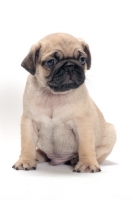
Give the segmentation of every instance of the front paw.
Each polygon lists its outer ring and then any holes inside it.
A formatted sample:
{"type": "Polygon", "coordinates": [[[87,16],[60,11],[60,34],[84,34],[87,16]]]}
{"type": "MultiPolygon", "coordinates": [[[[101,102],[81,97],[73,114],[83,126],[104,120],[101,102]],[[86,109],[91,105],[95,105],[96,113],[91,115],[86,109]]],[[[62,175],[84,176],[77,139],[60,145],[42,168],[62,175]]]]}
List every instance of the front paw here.
{"type": "Polygon", "coordinates": [[[37,165],[37,160],[35,159],[23,159],[21,158],[11,167],[17,170],[35,170],[37,165]]]}
{"type": "Polygon", "coordinates": [[[89,171],[93,173],[96,172],[100,172],[101,170],[97,161],[95,161],[91,162],[87,160],[83,161],[85,160],[82,161],[82,160],[78,162],[73,171],[74,172],[88,172],[89,171]]]}

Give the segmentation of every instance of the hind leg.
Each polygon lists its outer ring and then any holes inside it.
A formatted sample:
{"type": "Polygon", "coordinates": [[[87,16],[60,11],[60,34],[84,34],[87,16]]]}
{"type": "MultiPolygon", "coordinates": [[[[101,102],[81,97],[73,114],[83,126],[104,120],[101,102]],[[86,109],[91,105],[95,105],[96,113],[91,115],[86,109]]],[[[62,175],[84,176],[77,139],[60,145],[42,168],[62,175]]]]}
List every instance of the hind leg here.
{"type": "Polygon", "coordinates": [[[104,137],[102,138],[101,143],[100,145],[96,147],[96,155],[98,163],[102,163],[111,152],[113,148],[116,141],[116,134],[114,126],[111,124],[107,123],[105,127],[104,137]]]}

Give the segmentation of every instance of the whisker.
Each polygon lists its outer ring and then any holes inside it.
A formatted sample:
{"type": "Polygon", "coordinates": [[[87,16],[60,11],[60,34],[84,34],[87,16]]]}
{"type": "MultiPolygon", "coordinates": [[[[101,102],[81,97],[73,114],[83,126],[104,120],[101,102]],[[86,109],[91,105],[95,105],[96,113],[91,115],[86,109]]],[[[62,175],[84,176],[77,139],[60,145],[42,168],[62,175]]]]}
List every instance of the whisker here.
{"type": "Polygon", "coordinates": [[[92,87],[92,83],[90,79],[86,76],[85,83],[91,87],[92,87]]]}

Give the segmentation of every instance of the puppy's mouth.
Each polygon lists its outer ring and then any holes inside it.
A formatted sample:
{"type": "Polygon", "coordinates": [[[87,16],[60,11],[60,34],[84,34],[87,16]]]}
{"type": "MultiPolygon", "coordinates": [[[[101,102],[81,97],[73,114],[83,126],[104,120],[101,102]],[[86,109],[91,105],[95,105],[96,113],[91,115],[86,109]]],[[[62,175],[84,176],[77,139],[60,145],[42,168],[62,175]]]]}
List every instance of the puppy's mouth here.
{"type": "Polygon", "coordinates": [[[73,59],[69,60],[65,60],[60,62],[51,73],[49,77],[48,76],[48,81],[47,83],[50,88],[55,92],[62,92],[77,88],[84,83],[85,79],[84,69],[82,65],[76,60],[72,60],[73,59]]]}

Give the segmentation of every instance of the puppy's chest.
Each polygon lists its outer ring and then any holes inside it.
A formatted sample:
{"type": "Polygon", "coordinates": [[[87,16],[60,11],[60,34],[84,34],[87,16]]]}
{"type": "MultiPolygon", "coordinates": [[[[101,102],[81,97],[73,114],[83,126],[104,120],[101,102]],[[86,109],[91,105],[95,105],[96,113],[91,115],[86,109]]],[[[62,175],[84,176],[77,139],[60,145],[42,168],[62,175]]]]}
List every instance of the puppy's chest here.
{"type": "Polygon", "coordinates": [[[58,118],[62,118],[62,115],[65,111],[65,117],[67,117],[71,111],[71,106],[67,106],[69,105],[66,98],[65,98],[60,95],[54,95],[50,94],[48,95],[44,95],[44,96],[39,94],[39,95],[36,94],[33,101],[31,101],[31,104],[29,106],[29,113],[34,120],[38,122],[42,122],[46,121],[46,118],[53,119],[58,118]]]}
{"type": "Polygon", "coordinates": [[[75,152],[77,152],[77,139],[76,135],[74,131],[75,128],[73,118],[73,112],[72,105],[67,100],[67,99],[61,96],[57,96],[53,95],[55,96],[49,96],[46,98],[36,99],[38,100],[34,101],[34,105],[31,105],[31,111],[32,118],[37,126],[37,130],[39,131],[38,138],[38,142],[37,146],[41,149],[47,154],[49,158],[58,157],[68,157],[74,153],[75,152]]]}
{"type": "Polygon", "coordinates": [[[75,152],[77,151],[77,143],[76,134],[74,133],[73,128],[74,125],[72,120],[64,121],[60,119],[60,120],[57,118],[52,118],[54,119],[47,118],[44,122],[39,124],[40,128],[39,133],[38,147],[44,151],[48,156],[49,158],[56,157],[60,157],[69,156],[75,152]]]}

